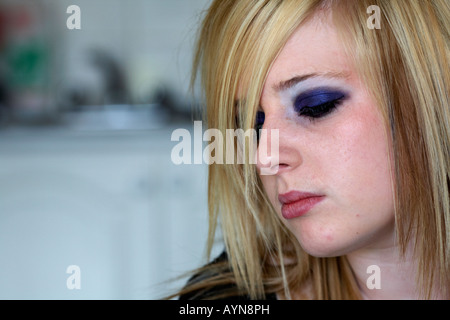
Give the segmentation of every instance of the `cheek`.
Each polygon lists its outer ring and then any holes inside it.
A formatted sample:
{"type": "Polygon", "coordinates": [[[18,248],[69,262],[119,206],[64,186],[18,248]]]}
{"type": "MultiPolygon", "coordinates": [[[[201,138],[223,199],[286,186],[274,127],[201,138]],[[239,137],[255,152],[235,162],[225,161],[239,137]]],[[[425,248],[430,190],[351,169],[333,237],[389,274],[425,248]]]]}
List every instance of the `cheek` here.
{"type": "Polygon", "coordinates": [[[334,191],[341,193],[345,201],[352,202],[352,206],[373,206],[386,205],[390,208],[392,196],[391,163],[389,159],[390,147],[387,137],[383,119],[377,109],[369,104],[358,104],[357,112],[353,112],[352,116],[347,118],[343,124],[337,128],[334,152],[334,159],[337,163],[328,165],[331,186],[335,186],[334,191]]]}

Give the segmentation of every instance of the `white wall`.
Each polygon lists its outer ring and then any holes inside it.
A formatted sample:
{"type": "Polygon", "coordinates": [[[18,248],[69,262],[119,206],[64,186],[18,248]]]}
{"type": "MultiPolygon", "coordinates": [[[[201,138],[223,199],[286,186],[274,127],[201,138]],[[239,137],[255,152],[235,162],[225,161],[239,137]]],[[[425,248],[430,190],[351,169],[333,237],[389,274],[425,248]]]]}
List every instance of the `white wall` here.
{"type": "Polygon", "coordinates": [[[170,84],[182,94],[187,94],[192,54],[192,47],[199,18],[202,11],[210,1],[206,0],[134,0],[130,1],[122,0],[63,0],[57,1],[57,6],[53,8],[53,1],[51,11],[58,16],[58,23],[61,27],[55,35],[64,45],[61,53],[65,58],[60,62],[64,72],[61,76],[62,85],[74,81],[84,82],[88,81],[95,82],[95,76],[86,64],[86,51],[93,47],[106,49],[124,62],[133,93],[138,98],[144,98],[149,89],[160,84],[170,84]],[[69,15],[64,12],[70,4],[77,4],[81,10],[81,30],[69,30],[64,26],[69,15]]]}

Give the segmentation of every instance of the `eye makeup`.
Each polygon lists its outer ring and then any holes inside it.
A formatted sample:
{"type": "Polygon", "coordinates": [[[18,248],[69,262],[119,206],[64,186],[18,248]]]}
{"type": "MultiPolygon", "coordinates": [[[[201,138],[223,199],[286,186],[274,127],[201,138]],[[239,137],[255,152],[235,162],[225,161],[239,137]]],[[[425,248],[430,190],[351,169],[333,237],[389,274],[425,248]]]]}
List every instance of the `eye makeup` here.
{"type": "MultiPolygon", "coordinates": [[[[294,94],[290,104],[293,104],[293,110],[297,116],[305,117],[311,120],[311,121],[325,116],[335,110],[349,95],[347,91],[330,87],[319,87],[307,90],[297,95],[294,94]]],[[[263,111],[257,111],[255,122],[255,129],[259,132],[263,125],[265,120],[265,115],[263,111]]]]}
{"type": "Polygon", "coordinates": [[[260,130],[262,129],[265,119],[265,113],[262,111],[257,111],[256,116],[255,125],[254,127],[256,131],[257,137],[257,141],[259,141],[260,137],[260,130]]]}
{"type": "Polygon", "coordinates": [[[257,131],[261,130],[265,120],[265,113],[261,111],[257,111],[256,116],[255,124],[255,128],[257,131]]]}
{"type": "Polygon", "coordinates": [[[301,93],[295,97],[293,104],[295,112],[300,116],[303,116],[312,119],[314,119],[322,117],[333,111],[343,100],[347,98],[348,94],[344,91],[337,89],[330,88],[326,87],[321,87],[319,88],[315,88],[301,93]]]}

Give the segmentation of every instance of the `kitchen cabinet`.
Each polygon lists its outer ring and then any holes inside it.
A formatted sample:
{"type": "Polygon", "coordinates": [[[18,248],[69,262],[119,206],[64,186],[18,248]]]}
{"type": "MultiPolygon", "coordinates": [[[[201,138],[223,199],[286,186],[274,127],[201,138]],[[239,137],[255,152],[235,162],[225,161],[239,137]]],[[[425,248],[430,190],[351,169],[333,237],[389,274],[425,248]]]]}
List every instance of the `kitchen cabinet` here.
{"type": "Polygon", "coordinates": [[[78,131],[61,128],[42,130],[33,129],[0,131],[0,299],[158,299],[183,283],[184,279],[167,284],[163,282],[203,263],[207,231],[207,165],[174,165],[170,159],[171,149],[176,143],[169,139],[174,128],[169,126],[153,130],[131,131],[78,131]],[[66,271],[72,264],[79,267],[80,289],[70,289],[66,283],[71,274],[66,271]]]}

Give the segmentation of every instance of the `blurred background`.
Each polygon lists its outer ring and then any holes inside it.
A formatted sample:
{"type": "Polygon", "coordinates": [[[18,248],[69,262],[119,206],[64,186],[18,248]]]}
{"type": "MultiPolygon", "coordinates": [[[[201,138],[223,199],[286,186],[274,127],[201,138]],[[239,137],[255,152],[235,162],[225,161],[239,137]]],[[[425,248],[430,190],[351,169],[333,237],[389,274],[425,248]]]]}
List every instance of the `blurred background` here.
{"type": "MultiPolygon", "coordinates": [[[[200,17],[210,0],[0,0],[0,299],[159,299],[184,284],[186,277],[168,283],[164,282],[204,263],[207,229],[207,165],[174,165],[171,160],[171,150],[178,143],[171,140],[171,133],[177,128],[193,129],[194,109],[202,104],[189,90],[192,49],[200,17]],[[79,288],[71,289],[68,283],[73,274],[66,269],[73,264],[79,268],[78,279],[79,288]]],[[[218,240],[217,253],[222,248],[218,240]]]]}

